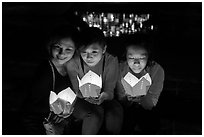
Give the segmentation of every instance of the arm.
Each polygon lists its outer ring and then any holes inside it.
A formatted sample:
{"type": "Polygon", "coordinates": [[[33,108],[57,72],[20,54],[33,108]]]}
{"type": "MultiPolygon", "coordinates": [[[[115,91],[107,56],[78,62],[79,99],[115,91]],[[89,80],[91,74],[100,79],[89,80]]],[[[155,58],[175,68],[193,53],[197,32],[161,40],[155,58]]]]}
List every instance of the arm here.
{"type": "Polygon", "coordinates": [[[119,65],[118,78],[116,84],[115,94],[117,99],[120,101],[122,101],[122,102],[126,100],[127,98],[125,92],[125,90],[122,84],[121,80],[123,76],[122,75],[123,72],[121,71],[124,71],[124,67],[123,69],[124,65],[122,64],[119,65]]]}
{"type": "Polygon", "coordinates": [[[158,100],[163,88],[164,76],[164,72],[163,68],[159,65],[155,65],[155,66],[152,70],[152,84],[149,89],[146,96],[142,97],[140,101],[140,103],[144,109],[146,109],[150,110],[154,107],[155,107],[158,101],[158,100]]]}
{"type": "Polygon", "coordinates": [[[114,91],[118,77],[119,73],[118,74],[119,69],[118,64],[118,59],[115,57],[114,59],[113,57],[109,59],[104,72],[105,73],[103,77],[104,78],[106,78],[103,81],[103,91],[102,93],[104,97],[104,100],[112,100],[114,96],[114,91]]]}
{"type": "Polygon", "coordinates": [[[77,62],[78,64],[80,63],[76,61],[79,61],[77,57],[74,57],[76,58],[70,60],[66,65],[67,71],[72,84],[72,88],[75,93],[76,93],[77,97],[82,98],[83,98],[83,97],[80,91],[79,90],[79,84],[77,79],[77,75],[79,75],[79,65],[78,67],[77,62]]]}

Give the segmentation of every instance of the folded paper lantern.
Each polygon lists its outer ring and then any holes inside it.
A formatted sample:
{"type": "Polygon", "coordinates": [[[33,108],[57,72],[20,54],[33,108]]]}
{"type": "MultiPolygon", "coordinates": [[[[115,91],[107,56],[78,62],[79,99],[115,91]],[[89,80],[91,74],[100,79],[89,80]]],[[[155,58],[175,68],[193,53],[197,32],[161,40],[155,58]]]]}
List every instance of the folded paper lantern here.
{"type": "Polygon", "coordinates": [[[130,95],[134,97],[137,96],[146,95],[147,92],[152,82],[151,79],[150,75],[147,73],[139,79],[129,72],[125,75],[125,77],[121,79],[122,84],[125,90],[126,94],[130,95]]]}
{"type": "Polygon", "coordinates": [[[51,91],[50,93],[50,97],[49,101],[50,105],[50,110],[54,112],[55,114],[62,115],[64,117],[65,117],[71,113],[72,112],[74,103],[76,98],[76,94],[72,91],[70,87],[67,88],[58,93],[58,96],[55,92],[51,91]]]}
{"type": "Polygon", "coordinates": [[[77,77],[79,84],[79,88],[83,96],[83,97],[87,98],[85,97],[98,97],[100,94],[102,86],[102,80],[101,76],[99,76],[95,73],[90,70],[89,71],[89,72],[84,75],[81,80],[80,80],[78,76],[77,77]]]}

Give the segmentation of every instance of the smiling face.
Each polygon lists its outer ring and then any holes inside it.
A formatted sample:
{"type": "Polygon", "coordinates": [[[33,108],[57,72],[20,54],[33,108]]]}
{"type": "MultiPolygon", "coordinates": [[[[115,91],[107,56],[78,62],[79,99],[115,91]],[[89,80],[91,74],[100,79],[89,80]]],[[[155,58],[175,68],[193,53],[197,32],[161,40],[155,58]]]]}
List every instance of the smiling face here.
{"type": "Polygon", "coordinates": [[[143,48],[138,46],[130,45],[127,49],[127,55],[126,53],[127,62],[129,66],[134,73],[139,73],[146,67],[148,58],[148,54],[146,50],[143,48]]]}
{"type": "Polygon", "coordinates": [[[91,44],[84,49],[80,51],[80,54],[83,60],[88,66],[92,67],[96,65],[101,59],[106,50],[106,45],[103,49],[102,46],[101,47],[99,43],[94,43],[92,44],[91,44]]]}
{"type": "Polygon", "coordinates": [[[63,38],[65,39],[61,39],[58,44],[53,45],[51,49],[52,59],[52,61],[60,65],[62,65],[71,59],[74,54],[75,50],[75,45],[72,39],[68,38],[63,38]]]}

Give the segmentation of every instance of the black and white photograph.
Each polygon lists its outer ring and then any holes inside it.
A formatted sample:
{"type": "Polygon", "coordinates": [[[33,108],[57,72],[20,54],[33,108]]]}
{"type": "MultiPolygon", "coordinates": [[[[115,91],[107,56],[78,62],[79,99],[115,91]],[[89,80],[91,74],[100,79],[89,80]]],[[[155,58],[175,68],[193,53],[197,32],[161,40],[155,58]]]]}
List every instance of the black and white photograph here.
{"type": "Polygon", "coordinates": [[[139,2],[135,1],[91,2],[77,1],[73,2],[7,2],[3,1],[2,6],[2,128],[2,135],[202,135],[202,1],[192,2],[139,2]]]}

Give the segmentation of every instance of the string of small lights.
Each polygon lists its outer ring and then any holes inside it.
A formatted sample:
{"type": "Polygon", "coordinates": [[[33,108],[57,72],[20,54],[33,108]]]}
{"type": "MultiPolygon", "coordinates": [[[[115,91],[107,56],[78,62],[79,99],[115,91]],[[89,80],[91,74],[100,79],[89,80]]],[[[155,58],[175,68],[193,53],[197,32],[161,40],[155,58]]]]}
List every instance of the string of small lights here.
{"type": "Polygon", "coordinates": [[[80,15],[80,18],[90,26],[88,27],[97,27],[103,30],[105,36],[108,37],[118,37],[123,34],[132,34],[143,31],[152,31],[154,28],[153,24],[145,24],[152,16],[149,14],[140,14],[140,15],[133,13],[130,14],[126,13],[107,13],[103,12],[101,13],[91,12],[87,12],[80,15]]]}

